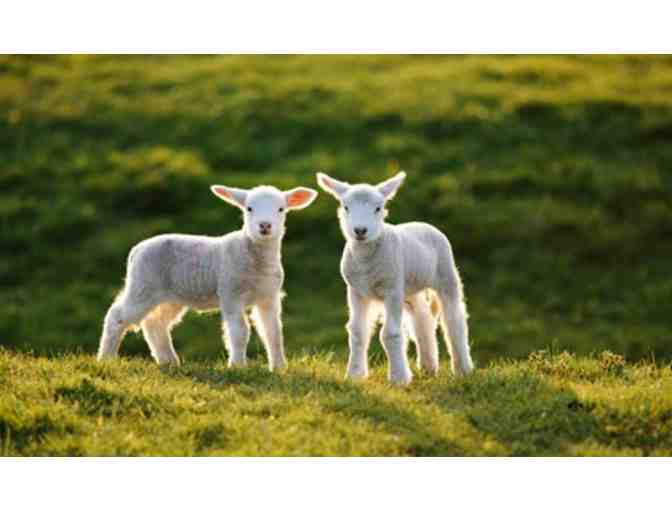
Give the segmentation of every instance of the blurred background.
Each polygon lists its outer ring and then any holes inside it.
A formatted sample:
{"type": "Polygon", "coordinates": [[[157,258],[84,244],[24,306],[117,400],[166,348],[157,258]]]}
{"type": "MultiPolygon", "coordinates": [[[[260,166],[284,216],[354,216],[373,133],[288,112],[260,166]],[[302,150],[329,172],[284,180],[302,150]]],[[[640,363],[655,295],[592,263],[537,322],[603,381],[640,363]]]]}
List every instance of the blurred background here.
{"type": "MultiPolygon", "coordinates": [[[[403,168],[409,176],[390,208],[391,223],[418,220],[433,223],[450,237],[463,277],[469,310],[474,360],[483,367],[491,359],[526,357],[530,351],[547,348],[585,353],[608,349],[634,359],[672,360],[672,58],[643,56],[521,57],[489,56],[3,56],[0,65],[0,346],[43,354],[96,351],[104,313],[121,287],[128,250],[141,239],[167,232],[220,235],[240,227],[241,214],[210,194],[212,182],[247,188],[262,183],[284,188],[302,185],[316,187],[315,170],[352,182],[383,180],[403,168]]],[[[335,201],[323,192],[312,207],[290,215],[283,256],[286,273],[285,335],[288,354],[333,351],[339,361],[347,357],[345,288],[338,271],[343,242],[337,223],[335,201]]],[[[189,314],[174,334],[176,348],[185,360],[224,357],[218,316],[189,314]]],[[[149,357],[140,334],[127,335],[121,354],[149,357]]],[[[262,348],[255,337],[249,352],[260,358],[262,348]]],[[[373,342],[374,358],[382,358],[378,341],[373,342]]]]}

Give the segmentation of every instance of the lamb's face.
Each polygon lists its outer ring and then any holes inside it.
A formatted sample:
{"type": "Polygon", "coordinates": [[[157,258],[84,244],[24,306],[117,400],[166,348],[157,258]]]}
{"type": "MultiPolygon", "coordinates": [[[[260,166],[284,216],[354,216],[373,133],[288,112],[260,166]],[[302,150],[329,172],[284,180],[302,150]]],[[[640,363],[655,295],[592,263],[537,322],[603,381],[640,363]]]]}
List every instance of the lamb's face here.
{"type": "Polygon", "coordinates": [[[244,220],[243,232],[255,242],[265,242],[279,239],[284,235],[286,214],[289,210],[301,209],[308,206],[317,196],[317,192],[309,188],[299,187],[289,191],[283,192],[272,186],[260,186],[250,190],[246,190],[219,185],[215,185],[210,188],[214,194],[229,203],[243,210],[244,220]]]}
{"type": "Polygon", "coordinates": [[[288,206],[284,194],[275,188],[269,187],[264,187],[260,188],[256,188],[248,192],[243,211],[244,213],[244,230],[249,237],[256,241],[268,241],[276,239],[284,235],[286,214],[288,206]]]}
{"type": "Polygon", "coordinates": [[[375,241],[382,234],[385,218],[387,214],[385,207],[386,202],[392,198],[405,178],[405,173],[401,172],[395,176],[377,185],[362,184],[352,185],[339,181],[321,173],[316,174],[318,182],[323,189],[333,195],[340,203],[338,214],[341,228],[346,239],[355,243],[362,243],[375,241]]]}
{"type": "Polygon", "coordinates": [[[369,242],[377,240],[382,232],[385,218],[387,214],[385,207],[385,198],[375,187],[365,184],[351,186],[341,199],[341,205],[338,211],[341,229],[346,239],[355,242],[369,242]]]}

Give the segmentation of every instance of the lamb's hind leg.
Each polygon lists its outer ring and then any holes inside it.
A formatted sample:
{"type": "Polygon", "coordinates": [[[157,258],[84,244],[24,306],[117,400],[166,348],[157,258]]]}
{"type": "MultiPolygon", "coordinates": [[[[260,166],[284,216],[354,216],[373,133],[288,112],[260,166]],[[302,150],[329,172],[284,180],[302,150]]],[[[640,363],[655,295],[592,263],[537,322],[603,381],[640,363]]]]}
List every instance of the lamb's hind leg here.
{"type": "Polygon", "coordinates": [[[167,364],[179,366],[180,360],[174,349],[170,332],[173,327],[179,323],[187,308],[182,305],[174,303],[164,303],[155,308],[141,323],[143,333],[146,341],[150,348],[152,356],[158,364],[162,365],[167,364]]]}
{"type": "Polygon", "coordinates": [[[422,293],[420,293],[408,298],[408,312],[414,335],[418,352],[418,368],[425,371],[430,374],[436,374],[438,370],[438,345],[436,333],[437,322],[431,312],[429,304],[422,293]]]}
{"type": "Polygon", "coordinates": [[[449,279],[445,281],[438,291],[438,295],[441,308],[441,321],[443,333],[451,358],[452,371],[456,375],[468,375],[473,369],[473,364],[470,353],[466,306],[463,299],[462,283],[456,268],[454,268],[449,279]]]}
{"type": "Polygon", "coordinates": [[[157,304],[149,301],[140,301],[132,299],[129,292],[122,291],[108,310],[104,320],[103,331],[100,341],[97,358],[99,361],[116,357],[122,340],[126,332],[137,325],[147,313],[150,310],[157,304]]]}

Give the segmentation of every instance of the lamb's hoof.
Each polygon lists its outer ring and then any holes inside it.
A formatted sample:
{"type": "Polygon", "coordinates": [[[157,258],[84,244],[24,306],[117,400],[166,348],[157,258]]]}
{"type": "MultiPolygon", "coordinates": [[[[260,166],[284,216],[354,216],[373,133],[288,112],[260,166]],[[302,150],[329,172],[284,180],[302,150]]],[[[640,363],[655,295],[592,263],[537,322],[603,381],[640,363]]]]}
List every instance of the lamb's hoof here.
{"type": "Polygon", "coordinates": [[[282,372],[286,370],[287,368],[287,363],[284,359],[283,361],[270,364],[269,367],[269,371],[273,373],[282,372]]]}
{"type": "Polygon", "coordinates": [[[360,381],[364,380],[368,378],[368,371],[364,369],[348,369],[346,376],[345,375],[346,380],[356,381],[360,381]]]}
{"type": "Polygon", "coordinates": [[[113,353],[98,353],[96,358],[99,363],[115,359],[117,358],[117,354],[113,353]]]}
{"type": "Polygon", "coordinates": [[[463,367],[461,366],[454,366],[452,367],[453,375],[458,378],[467,376],[473,372],[474,370],[473,363],[472,365],[471,363],[463,367]]]}
{"type": "Polygon", "coordinates": [[[228,365],[229,368],[233,368],[235,369],[240,368],[244,368],[248,365],[246,360],[229,360],[228,365]]]}
{"type": "Polygon", "coordinates": [[[165,359],[157,362],[160,368],[175,368],[180,367],[181,363],[180,359],[178,358],[174,359],[170,358],[172,359],[165,359]]]}
{"type": "Polygon", "coordinates": [[[434,377],[438,375],[439,366],[435,365],[431,365],[425,366],[419,365],[421,366],[418,366],[419,371],[425,376],[434,377]]]}
{"type": "Polygon", "coordinates": [[[404,386],[408,385],[412,382],[413,376],[409,370],[408,372],[400,374],[391,374],[389,377],[389,382],[394,385],[399,386],[404,386]]]}

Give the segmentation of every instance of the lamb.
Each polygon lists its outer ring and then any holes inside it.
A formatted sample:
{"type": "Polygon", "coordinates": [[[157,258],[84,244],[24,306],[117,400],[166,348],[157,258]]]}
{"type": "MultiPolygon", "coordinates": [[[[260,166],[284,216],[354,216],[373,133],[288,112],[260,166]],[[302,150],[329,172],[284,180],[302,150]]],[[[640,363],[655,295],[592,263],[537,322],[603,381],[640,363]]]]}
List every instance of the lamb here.
{"type": "Polygon", "coordinates": [[[341,262],[341,274],[347,285],[347,296],[350,316],[347,326],[350,350],[346,377],[352,379],[366,378],[368,374],[367,354],[371,335],[379,317],[384,311],[384,324],[381,330],[380,339],[388,358],[388,378],[394,384],[408,384],[413,380],[407,357],[407,344],[405,332],[411,335],[417,347],[419,369],[435,374],[438,369],[438,348],[436,336],[437,314],[441,316],[442,329],[451,358],[452,370],[455,375],[466,375],[473,370],[468,339],[467,313],[463,297],[462,283],[455,263],[451,245],[445,235],[432,225],[416,222],[394,225],[384,222],[387,215],[386,203],[393,198],[406,176],[402,171],[394,177],[377,185],[362,184],[352,185],[334,179],[323,173],[316,174],[319,185],[339,201],[338,217],[346,242],[341,262]]]}
{"type": "Polygon", "coordinates": [[[171,332],[189,308],[199,311],[220,310],[223,323],[224,342],[229,352],[229,366],[245,366],[250,330],[245,310],[251,307],[254,324],[266,348],[269,370],[274,371],[286,367],[281,318],[281,303],[284,274],[281,262],[281,244],[287,211],[306,208],[317,197],[317,191],[303,187],[284,192],[270,186],[259,186],[249,191],[215,184],[210,189],[217,197],[243,210],[244,224],[242,229],[220,237],[173,234],[161,235],[144,240],[131,249],[128,258],[125,286],[106,313],[97,360],[116,358],[124,333],[140,325],[153,357],[160,364],[180,365],[180,360],[173,347],[171,332]]]}

